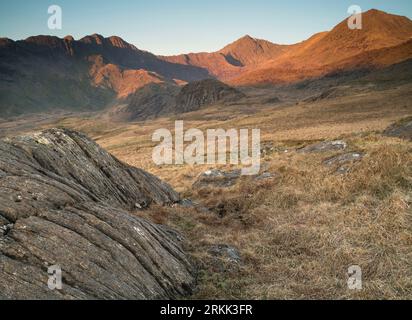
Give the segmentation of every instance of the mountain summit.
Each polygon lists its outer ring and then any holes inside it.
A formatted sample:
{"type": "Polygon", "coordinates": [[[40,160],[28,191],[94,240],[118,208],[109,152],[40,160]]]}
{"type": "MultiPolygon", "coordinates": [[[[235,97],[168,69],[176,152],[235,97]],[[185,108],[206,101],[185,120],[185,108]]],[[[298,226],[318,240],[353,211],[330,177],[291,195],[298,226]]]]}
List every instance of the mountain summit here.
{"type": "Polygon", "coordinates": [[[292,45],[280,45],[246,35],[216,52],[191,53],[174,56],[157,56],[149,52],[141,50],[117,36],[106,38],[98,34],[89,35],[77,41],[70,35],[62,39],[51,36],[34,36],[21,41],[15,41],[5,38],[0,38],[0,116],[8,116],[31,112],[47,111],[52,109],[99,110],[109,105],[124,103],[140,89],[150,84],[165,83],[168,90],[170,85],[177,86],[184,83],[214,78],[236,86],[247,86],[290,83],[356,70],[371,70],[396,64],[412,58],[412,21],[406,17],[389,14],[378,10],[371,10],[363,14],[361,31],[348,29],[346,18],[330,31],[319,33],[300,43],[292,45]]]}
{"type": "MultiPolygon", "coordinates": [[[[384,54],[375,51],[384,50],[388,56],[380,61],[385,60],[385,65],[397,63],[412,57],[410,46],[401,50],[394,47],[403,46],[412,36],[412,21],[406,17],[394,15],[373,9],[363,13],[363,30],[352,30],[348,28],[347,18],[330,31],[319,33],[300,43],[292,45],[280,45],[246,35],[216,52],[210,53],[194,53],[169,57],[159,57],[167,61],[204,68],[218,78],[236,85],[251,85],[267,83],[277,83],[298,81],[306,78],[317,77],[338,70],[363,66],[365,52],[374,52],[372,56],[384,54]],[[391,53],[386,49],[393,47],[396,52],[392,60],[390,57],[391,53]]],[[[368,67],[376,67],[378,64],[373,56],[368,63],[368,67]]]]}
{"type": "Polygon", "coordinates": [[[412,48],[410,42],[412,35],[412,21],[405,17],[390,14],[377,10],[371,10],[364,13],[362,19],[362,30],[352,30],[348,28],[346,19],[330,31],[319,34],[299,44],[287,47],[282,54],[275,59],[269,59],[255,68],[247,70],[231,82],[244,85],[262,83],[272,83],[296,81],[306,78],[322,76],[322,75],[344,69],[348,70],[361,67],[377,67],[383,65],[375,60],[376,56],[386,53],[387,57],[379,61],[385,60],[384,65],[391,65],[412,58],[412,48]],[[364,57],[369,52],[370,59],[363,65],[364,57]],[[404,49],[396,48],[400,46],[404,49]],[[393,51],[398,52],[393,55],[393,51]]]}

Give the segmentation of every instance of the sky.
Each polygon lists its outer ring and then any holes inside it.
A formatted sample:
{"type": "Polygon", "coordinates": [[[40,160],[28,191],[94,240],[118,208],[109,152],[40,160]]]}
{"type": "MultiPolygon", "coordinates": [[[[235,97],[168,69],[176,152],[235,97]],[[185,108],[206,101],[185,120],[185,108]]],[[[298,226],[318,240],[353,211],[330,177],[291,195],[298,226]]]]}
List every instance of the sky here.
{"type": "Polygon", "coordinates": [[[291,44],[305,40],[315,33],[328,30],[349,16],[347,12],[350,5],[359,5],[364,12],[372,8],[412,18],[412,0],[406,0],[311,0],[285,0],[281,1],[271,0],[209,0],[205,1],[197,0],[36,0],[0,0],[0,37],[6,37],[16,40],[24,39],[30,36],[44,34],[62,37],[70,34],[77,40],[86,35],[97,33],[106,37],[116,35],[144,50],[163,55],[168,55],[193,52],[210,52],[219,50],[226,45],[247,34],[253,37],[263,39],[282,44],[291,44]],[[62,30],[49,30],[47,22],[49,18],[48,9],[50,5],[59,5],[62,9],[62,30]]]}

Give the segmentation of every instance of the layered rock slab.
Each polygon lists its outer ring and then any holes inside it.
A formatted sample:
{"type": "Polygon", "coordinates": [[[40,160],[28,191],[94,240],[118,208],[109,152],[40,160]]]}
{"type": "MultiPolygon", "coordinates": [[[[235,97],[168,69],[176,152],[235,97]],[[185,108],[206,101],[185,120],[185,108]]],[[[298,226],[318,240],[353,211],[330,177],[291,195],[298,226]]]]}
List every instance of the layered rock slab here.
{"type": "Polygon", "coordinates": [[[178,202],[180,197],[170,186],[145,171],[123,164],[81,133],[68,130],[53,129],[37,134],[0,141],[0,299],[163,299],[174,298],[190,293],[194,283],[194,269],[189,259],[183,251],[176,233],[162,226],[153,224],[134,215],[131,211],[154,204],[166,205],[178,202]],[[63,285],[61,290],[49,290],[48,285],[48,267],[61,266],[63,285]]]}

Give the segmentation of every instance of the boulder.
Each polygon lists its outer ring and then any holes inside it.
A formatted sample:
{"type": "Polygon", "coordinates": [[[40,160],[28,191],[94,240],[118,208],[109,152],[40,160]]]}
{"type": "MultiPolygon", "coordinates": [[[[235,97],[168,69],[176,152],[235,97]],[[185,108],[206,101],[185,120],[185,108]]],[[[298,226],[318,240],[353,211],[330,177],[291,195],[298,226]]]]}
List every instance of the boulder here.
{"type": "Polygon", "coordinates": [[[131,167],[119,161],[81,133],[63,129],[52,129],[40,133],[0,141],[0,241],[0,299],[167,299],[189,294],[194,285],[195,270],[187,255],[182,251],[182,244],[178,237],[166,227],[156,225],[136,216],[131,212],[155,204],[170,205],[179,201],[179,196],[170,186],[145,171],[131,167]],[[48,288],[49,266],[56,266],[62,270],[62,288],[53,290],[48,288]]]}

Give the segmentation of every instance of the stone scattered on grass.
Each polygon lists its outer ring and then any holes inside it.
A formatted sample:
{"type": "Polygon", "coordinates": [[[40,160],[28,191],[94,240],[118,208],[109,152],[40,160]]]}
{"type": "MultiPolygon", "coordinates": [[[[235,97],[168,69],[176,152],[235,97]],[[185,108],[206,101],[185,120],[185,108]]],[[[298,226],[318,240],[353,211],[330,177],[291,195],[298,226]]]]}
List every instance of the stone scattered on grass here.
{"type": "Polygon", "coordinates": [[[254,175],[254,180],[257,181],[267,180],[272,179],[275,177],[272,173],[268,172],[265,172],[259,175],[255,176],[254,175]]]}
{"type": "Polygon", "coordinates": [[[393,124],[384,131],[384,135],[392,137],[396,137],[404,139],[411,140],[412,142],[412,117],[408,117],[408,118],[402,120],[398,122],[393,124]]]}
{"type": "Polygon", "coordinates": [[[241,261],[241,257],[240,253],[238,249],[232,246],[225,244],[217,244],[219,245],[214,245],[209,249],[209,253],[215,256],[226,258],[231,261],[233,262],[240,263],[241,261]]]}
{"type": "MultiPolygon", "coordinates": [[[[234,186],[242,177],[241,170],[224,171],[215,169],[206,171],[200,175],[193,185],[193,188],[199,189],[200,188],[211,187],[224,188],[228,188],[234,186]]],[[[266,171],[254,176],[242,176],[248,179],[248,177],[255,181],[259,181],[264,180],[271,179],[275,176],[271,173],[266,171]]]]}
{"type": "Polygon", "coordinates": [[[323,164],[330,166],[337,164],[341,165],[347,163],[356,161],[360,161],[364,156],[365,155],[359,152],[351,152],[329,158],[323,161],[323,164]]]}
{"type": "Polygon", "coordinates": [[[184,208],[192,208],[201,213],[206,213],[208,214],[212,212],[207,208],[196,202],[190,199],[182,199],[182,200],[175,204],[174,206],[178,205],[184,208]]]}
{"type": "Polygon", "coordinates": [[[360,161],[364,156],[364,154],[360,152],[348,152],[350,153],[345,153],[340,155],[334,156],[323,161],[323,164],[327,166],[333,166],[337,165],[339,166],[337,170],[336,169],[336,173],[341,174],[345,174],[349,173],[350,169],[350,164],[354,162],[360,161]]]}
{"type": "Polygon", "coordinates": [[[214,169],[212,170],[208,170],[201,174],[197,180],[193,185],[194,188],[210,187],[214,187],[227,188],[235,185],[238,180],[240,179],[241,175],[241,170],[235,170],[226,172],[220,170],[214,169]]]}
{"type": "Polygon", "coordinates": [[[232,246],[225,244],[217,244],[219,245],[214,245],[209,249],[209,253],[213,258],[213,265],[217,272],[230,272],[237,271],[241,265],[242,261],[241,255],[238,249],[232,246]]]}
{"type": "Polygon", "coordinates": [[[326,152],[331,151],[344,150],[347,148],[347,144],[345,141],[339,140],[335,140],[333,141],[325,141],[307,146],[299,149],[298,148],[297,152],[302,153],[313,153],[326,152]]]}

